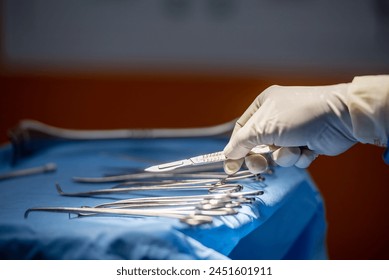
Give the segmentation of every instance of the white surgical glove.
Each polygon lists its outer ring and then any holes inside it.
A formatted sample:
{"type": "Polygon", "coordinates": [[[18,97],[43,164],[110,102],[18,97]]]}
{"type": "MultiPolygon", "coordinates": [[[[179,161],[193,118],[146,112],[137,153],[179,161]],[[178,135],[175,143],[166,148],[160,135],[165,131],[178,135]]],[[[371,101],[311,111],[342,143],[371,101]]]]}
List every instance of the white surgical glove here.
{"type": "MultiPolygon", "coordinates": [[[[224,164],[225,173],[232,174],[239,170],[245,157],[253,147],[262,144],[280,147],[272,153],[272,158],[278,165],[286,167],[294,165],[301,168],[308,167],[318,154],[331,155],[337,155],[347,150],[358,141],[353,134],[353,129],[348,104],[348,83],[328,86],[303,87],[295,86],[291,87],[271,86],[259,95],[237,122],[230,141],[223,151],[228,159],[224,164]]],[[[256,165],[258,171],[260,163],[252,164],[246,156],[246,163],[249,169],[251,165],[256,165]]]]}

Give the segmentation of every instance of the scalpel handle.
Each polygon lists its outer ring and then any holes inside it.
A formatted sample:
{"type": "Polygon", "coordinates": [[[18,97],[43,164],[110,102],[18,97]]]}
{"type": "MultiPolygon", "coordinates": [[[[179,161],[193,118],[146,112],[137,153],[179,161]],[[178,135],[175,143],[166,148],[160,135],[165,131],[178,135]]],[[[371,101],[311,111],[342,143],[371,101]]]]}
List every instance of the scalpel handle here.
{"type": "MultiPolygon", "coordinates": [[[[212,163],[221,162],[226,160],[227,159],[223,151],[219,151],[214,153],[206,154],[190,158],[194,165],[198,165],[212,163]]],[[[253,154],[264,154],[272,152],[274,149],[274,147],[272,147],[265,145],[258,145],[252,149],[250,153],[253,154]]]]}
{"type": "Polygon", "coordinates": [[[221,152],[217,152],[194,157],[190,158],[194,165],[199,165],[212,163],[221,162],[226,160],[226,158],[222,150],[221,152]]]}

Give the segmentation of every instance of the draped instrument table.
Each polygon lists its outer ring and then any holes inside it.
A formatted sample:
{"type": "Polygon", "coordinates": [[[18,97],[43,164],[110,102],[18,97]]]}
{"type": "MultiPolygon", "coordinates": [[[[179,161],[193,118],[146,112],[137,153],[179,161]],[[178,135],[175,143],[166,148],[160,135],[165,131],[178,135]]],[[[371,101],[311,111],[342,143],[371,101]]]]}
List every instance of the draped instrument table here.
{"type": "MultiPolygon", "coordinates": [[[[153,164],[166,162],[221,150],[227,142],[227,138],[215,137],[198,138],[142,139],[72,142],[59,144],[43,150],[18,162],[18,165],[11,165],[12,149],[11,145],[5,145],[0,150],[0,173],[42,165],[52,161],[58,165],[56,172],[9,179],[0,181],[0,259],[230,259],[323,259],[327,257],[325,245],[326,225],[322,198],[306,171],[295,168],[275,168],[274,173],[266,176],[266,187],[260,186],[258,182],[244,183],[247,189],[263,189],[264,193],[252,204],[244,205],[237,215],[216,217],[213,223],[192,227],[171,218],[108,216],[98,216],[78,218],[69,218],[68,214],[61,213],[33,212],[24,220],[24,213],[26,209],[39,206],[59,206],[78,207],[84,205],[92,206],[113,200],[107,195],[96,197],[65,197],[58,194],[55,188],[55,183],[59,183],[67,192],[83,191],[111,187],[113,183],[91,184],[82,184],[73,182],[72,177],[99,177],[104,174],[136,169],[140,170],[153,164]]],[[[114,197],[126,198],[133,197],[131,193],[116,195],[114,197]]],[[[168,191],[170,195],[175,195],[175,191],[168,191]]]]}

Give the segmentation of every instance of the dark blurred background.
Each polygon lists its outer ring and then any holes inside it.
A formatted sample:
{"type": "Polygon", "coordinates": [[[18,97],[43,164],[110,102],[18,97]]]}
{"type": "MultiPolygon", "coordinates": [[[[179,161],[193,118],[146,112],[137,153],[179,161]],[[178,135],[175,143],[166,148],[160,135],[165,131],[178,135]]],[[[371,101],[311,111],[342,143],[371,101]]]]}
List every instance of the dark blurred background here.
{"type": "MultiPolygon", "coordinates": [[[[0,143],[7,143],[7,130],[26,118],[35,119],[55,126],[79,129],[143,128],[162,127],[189,127],[215,125],[237,118],[260,92],[272,84],[289,85],[318,85],[348,82],[356,75],[389,73],[389,0],[294,0],[162,0],[152,1],[130,0],[0,0],[1,15],[0,84],[0,143]]],[[[326,202],[328,226],[328,250],[331,259],[389,259],[389,211],[388,207],[389,187],[389,168],[382,160],[383,148],[359,144],[338,157],[319,157],[309,169],[326,202]]]]}

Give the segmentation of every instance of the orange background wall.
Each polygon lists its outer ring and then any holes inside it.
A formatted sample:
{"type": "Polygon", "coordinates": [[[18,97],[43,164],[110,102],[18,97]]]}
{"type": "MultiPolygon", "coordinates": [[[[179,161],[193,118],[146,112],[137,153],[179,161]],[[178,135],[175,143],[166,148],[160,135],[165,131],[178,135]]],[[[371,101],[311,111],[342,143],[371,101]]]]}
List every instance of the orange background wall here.
{"type": "MultiPolygon", "coordinates": [[[[272,84],[291,85],[308,85],[329,84],[348,81],[352,78],[348,76],[326,77],[313,75],[307,78],[275,75],[271,77],[238,77],[207,75],[177,75],[173,74],[135,75],[131,73],[118,75],[112,74],[59,73],[55,74],[12,74],[12,72],[3,72],[0,76],[0,143],[7,141],[6,131],[23,118],[35,119],[51,125],[67,128],[88,129],[173,127],[207,126],[226,122],[238,117],[261,91],[272,84]]],[[[330,259],[389,259],[389,209],[388,205],[389,189],[389,167],[384,164],[381,158],[384,149],[366,145],[358,144],[342,155],[335,157],[320,156],[308,170],[322,192],[326,203],[328,224],[328,244],[330,259]]]]}

